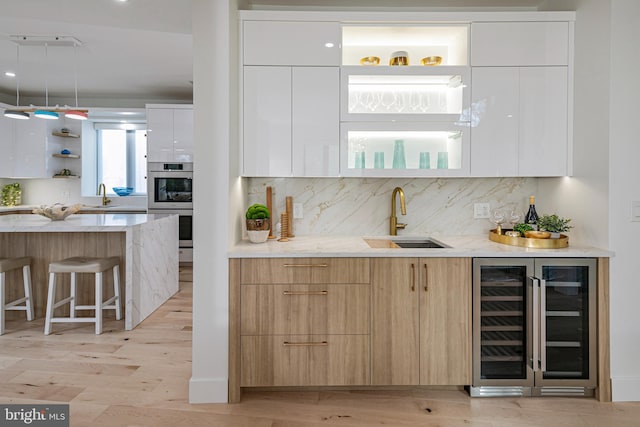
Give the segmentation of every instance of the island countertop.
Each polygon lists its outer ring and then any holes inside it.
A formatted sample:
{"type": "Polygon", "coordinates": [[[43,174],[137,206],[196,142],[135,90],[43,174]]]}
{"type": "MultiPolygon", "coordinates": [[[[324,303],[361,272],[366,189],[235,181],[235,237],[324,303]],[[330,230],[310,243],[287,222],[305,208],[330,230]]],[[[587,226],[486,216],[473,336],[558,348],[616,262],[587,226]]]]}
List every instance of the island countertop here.
{"type": "Polygon", "coordinates": [[[558,249],[538,249],[506,245],[490,241],[488,235],[442,236],[338,236],[331,235],[322,236],[297,236],[286,242],[279,242],[276,238],[257,244],[244,240],[233,246],[229,252],[229,258],[266,258],[289,257],[528,257],[532,258],[539,257],[612,257],[613,253],[605,249],[587,246],[575,245],[569,242],[569,247],[558,249]],[[402,248],[392,247],[387,243],[392,239],[420,239],[429,238],[444,244],[447,248],[402,248]],[[374,241],[374,248],[366,241],[374,241]]]}
{"type": "Polygon", "coordinates": [[[0,216],[0,232],[113,232],[126,231],[129,227],[150,223],[167,216],[167,214],[144,214],[114,213],[112,214],[74,214],[61,221],[53,221],[40,215],[34,214],[26,214],[4,215],[0,216]]]}

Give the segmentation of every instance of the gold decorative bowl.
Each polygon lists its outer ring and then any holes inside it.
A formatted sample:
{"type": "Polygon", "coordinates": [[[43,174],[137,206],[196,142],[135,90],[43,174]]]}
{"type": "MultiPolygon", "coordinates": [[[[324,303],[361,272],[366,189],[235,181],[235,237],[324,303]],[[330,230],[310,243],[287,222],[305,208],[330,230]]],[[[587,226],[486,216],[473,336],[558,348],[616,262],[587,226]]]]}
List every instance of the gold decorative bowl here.
{"type": "Polygon", "coordinates": [[[527,238],[546,239],[550,238],[551,234],[550,232],[542,231],[525,231],[525,237],[527,238]]]}
{"type": "Polygon", "coordinates": [[[363,65],[378,65],[380,62],[380,58],[376,56],[368,56],[360,59],[360,64],[363,65]]]}
{"type": "Polygon", "coordinates": [[[421,64],[425,66],[436,66],[441,64],[443,58],[440,56],[428,56],[430,57],[425,57],[421,59],[421,64]]]}

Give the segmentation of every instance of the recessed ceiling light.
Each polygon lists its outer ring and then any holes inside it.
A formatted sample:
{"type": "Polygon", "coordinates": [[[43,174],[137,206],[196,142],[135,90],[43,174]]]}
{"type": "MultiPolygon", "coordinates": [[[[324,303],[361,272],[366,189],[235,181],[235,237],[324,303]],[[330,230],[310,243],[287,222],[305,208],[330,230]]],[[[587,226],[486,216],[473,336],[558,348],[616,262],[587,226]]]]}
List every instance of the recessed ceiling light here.
{"type": "Polygon", "coordinates": [[[14,72],[8,71],[6,73],[5,71],[5,76],[10,77],[14,77],[17,75],[14,72]]]}

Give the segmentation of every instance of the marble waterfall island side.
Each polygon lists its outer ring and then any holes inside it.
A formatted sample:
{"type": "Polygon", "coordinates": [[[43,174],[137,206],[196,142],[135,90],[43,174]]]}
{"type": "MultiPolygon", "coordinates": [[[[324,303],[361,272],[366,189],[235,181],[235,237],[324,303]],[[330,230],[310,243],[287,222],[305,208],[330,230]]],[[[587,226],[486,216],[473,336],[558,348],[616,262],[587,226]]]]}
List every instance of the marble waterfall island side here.
{"type": "MultiPolygon", "coordinates": [[[[72,215],[63,221],[51,221],[40,215],[0,215],[0,257],[32,256],[32,278],[36,317],[43,317],[45,312],[49,262],[73,256],[119,256],[121,260],[121,293],[124,297],[125,319],[125,329],[131,330],[178,291],[178,216],[153,214],[94,214],[72,215]]],[[[94,291],[92,275],[79,275],[78,300],[91,300],[94,291]]],[[[111,275],[105,275],[105,290],[110,285],[111,275]]],[[[7,299],[13,296],[14,289],[7,289],[7,299]]],[[[20,284],[20,277],[11,277],[7,280],[17,280],[20,284]]]]}

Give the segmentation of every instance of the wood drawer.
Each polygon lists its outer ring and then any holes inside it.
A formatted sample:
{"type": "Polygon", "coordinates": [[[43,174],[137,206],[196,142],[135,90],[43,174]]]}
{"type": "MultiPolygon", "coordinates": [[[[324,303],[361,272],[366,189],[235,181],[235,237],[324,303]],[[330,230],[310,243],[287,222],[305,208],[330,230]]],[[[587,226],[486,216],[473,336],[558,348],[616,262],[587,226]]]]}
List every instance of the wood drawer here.
{"type": "Polygon", "coordinates": [[[283,284],[287,283],[294,284],[318,284],[347,283],[351,284],[362,283],[369,283],[369,258],[254,258],[241,260],[241,275],[240,280],[241,284],[283,284]]]}
{"type": "Polygon", "coordinates": [[[241,335],[254,335],[319,334],[369,334],[370,312],[370,286],[361,284],[337,285],[246,285],[241,287],[241,335]]]}
{"type": "Polygon", "coordinates": [[[280,335],[276,336],[241,336],[241,387],[264,386],[317,386],[340,385],[369,385],[369,335],[280,335]]]}

